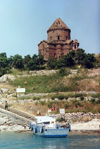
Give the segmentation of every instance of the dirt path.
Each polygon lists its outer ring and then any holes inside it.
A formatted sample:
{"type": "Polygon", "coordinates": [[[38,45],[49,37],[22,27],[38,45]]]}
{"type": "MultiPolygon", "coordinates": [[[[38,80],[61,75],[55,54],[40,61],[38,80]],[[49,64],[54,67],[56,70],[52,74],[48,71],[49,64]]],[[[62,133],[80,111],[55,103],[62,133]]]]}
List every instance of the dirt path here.
{"type": "MultiPolygon", "coordinates": [[[[28,114],[19,110],[11,108],[9,108],[8,111],[9,111],[20,116],[29,120],[31,121],[29,122],[34,121],[34,116],[28,114]]],[[[4,106],[0,104],[0,108],[4,109],[4,106]]]]}

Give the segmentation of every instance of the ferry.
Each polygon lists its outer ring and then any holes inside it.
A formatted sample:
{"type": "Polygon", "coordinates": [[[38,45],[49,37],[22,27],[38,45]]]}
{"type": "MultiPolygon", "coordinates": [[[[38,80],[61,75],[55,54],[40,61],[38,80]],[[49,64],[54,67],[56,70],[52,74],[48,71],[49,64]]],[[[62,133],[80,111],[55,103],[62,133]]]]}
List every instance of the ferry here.
{"type": "Polygon", "coordinates": [[[45,116],[35,116],[35,121],[30,123],[30,124],[29,128],[33,131],[33,134],[39,136],[43,137],[56,138],[60,138],[67,137],[68,134],[71,129],[70,124],[68,123],[65,125],[60,125],[56,124],[56,122],[55,117],[45,116]]]}

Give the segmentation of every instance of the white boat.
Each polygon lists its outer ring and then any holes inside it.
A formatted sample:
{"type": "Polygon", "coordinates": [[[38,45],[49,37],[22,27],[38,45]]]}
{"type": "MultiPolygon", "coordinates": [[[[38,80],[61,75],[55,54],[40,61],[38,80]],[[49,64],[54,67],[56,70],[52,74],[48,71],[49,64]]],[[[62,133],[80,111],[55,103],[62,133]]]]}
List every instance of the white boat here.
{"type": "Polygon", "coordinates": [[[33,133],[38,136],[45,137],[67,137],[68,134],[70,130],[70,125],[69,123],[65,125],[61,126],[61,125],[56,124],[55,118],[54,117],[44,116],[36,116],[35,119],[35,121],[30,123],[30,129],[33,130],[33,133]]]}

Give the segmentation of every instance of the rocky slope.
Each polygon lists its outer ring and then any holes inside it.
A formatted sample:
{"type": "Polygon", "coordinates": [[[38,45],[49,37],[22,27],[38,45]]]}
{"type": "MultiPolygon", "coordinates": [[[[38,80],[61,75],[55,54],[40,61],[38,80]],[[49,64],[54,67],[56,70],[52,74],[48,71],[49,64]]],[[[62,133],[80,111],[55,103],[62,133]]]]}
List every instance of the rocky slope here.
{"type": "MultiPolygon", "coordinates": [[[[24,112],[32,115],[37,114],[38,110],[38,107],[36,110],[37,110],[34,114],[31,110],[32,109],[29,105],[29,109],[27,111],[27,106],[29,102],[33,103],[34,101],[30,99],[28,100],[16,100],[16,96],[15,98],[16,93],[15,89],[13,86],[9,85],[9,80],[13,81],[14,79],[15,81],[16,77],[24,77],[28,74],[24,73],[22,75],[18,75],[16,76],[7,74],[1,77],[0,78],[0,104],[4,106],[6,99],[10,105],[8,106],[13,105],[13,109],[14,108],[20,111],[24,111],[24,112]]],[[[72,130],[85,130],[83,129],[91,130],[89,129],[96,130],[100,130],[100,114],[95,115],[95,114],[90,113],[84,114],[86,113],[82,113],[78,112],[80,113],[66,113],[65,118],[66,116],[66,120],[70,122],[72,130]],[[75,121],[77,118],[78,122],[75,121]],[[79,120],[80,119],[82,120],[79,120]]],[[[25,116],[20,117],[19,115],[17,118],[15,114],[14,117],[12,117],[10,111],[6,111],[2,109],[0,109],[0,130],[3,131],[11,131],[24,130],[28,130],[28,127],[27,122],[29,122],[32,120],[27,120],[27,117],[23,122],[23,117],[25,116]]],[[[97,69],[91,69],[87,71],[86,70],[86,75],[91,78],[92,76],[92,79],[85,79],[82,81],[80,81],[80,86],[81,92],[85,92],[86,93],[88,89],[92,89],[92,91],[93,93],[95,88],[95,92],[96,92],[100,93],[100,68],[97,69]]],[[[30,75],[28,76],[34,75],[32,76],[39,75],[48,75],[54,73],[56,73],[57,72],[53,70],[51,71],[38,71],[30,72],[30,75]]],[[[70,78],[78,74],[78,71],[74,70],[74,71],[72,70],[70,75],[68,77],[64,77],[64,84],[68,83],[68,78],[70,78]]],[[[61,116],[59,114],[55,116],[58,118],[61,116]]],[[[39,94],[35,94],[35,96],[37,95],[39,94]]],[[[47,113],[45,112],[44,112],[45,114],[47,113]]],[[[46,110],[47,112],[47,109],[46,110]]]]}

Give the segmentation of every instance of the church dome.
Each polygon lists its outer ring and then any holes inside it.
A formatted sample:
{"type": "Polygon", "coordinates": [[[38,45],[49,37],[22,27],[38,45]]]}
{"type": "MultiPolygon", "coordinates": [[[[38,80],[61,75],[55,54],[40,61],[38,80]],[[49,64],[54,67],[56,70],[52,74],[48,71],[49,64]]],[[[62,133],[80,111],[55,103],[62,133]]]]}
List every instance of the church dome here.
{"type": "Polygon", "coordinates": [[[64,29],[65,30],[70,30],[66,24],[59,18],[57,18],[47,31],[47,33],[52,30],[64,29]]]}
{"type": "Polygon", "coordinates": [[[58,17],[47,31],[48,35],[48,40],[49,42],[53,42],[58,41],[56,42],[61,41],[65,41],[70,39],[70,33],[71,31],[65,23],[59,18],[58,17]]]}

